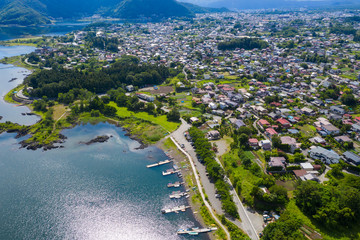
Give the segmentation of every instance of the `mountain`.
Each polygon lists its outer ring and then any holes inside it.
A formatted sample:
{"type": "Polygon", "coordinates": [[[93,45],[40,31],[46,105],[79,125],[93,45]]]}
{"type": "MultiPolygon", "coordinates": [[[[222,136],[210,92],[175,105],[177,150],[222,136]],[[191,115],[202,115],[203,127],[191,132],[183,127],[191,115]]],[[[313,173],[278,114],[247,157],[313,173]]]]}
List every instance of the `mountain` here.
{"type": "Polygon", "coordinates": [[[196,14],[212,13],[216,13],[231,12],[230,10],[224,7],[218,8],[204,7],[190,3],[182,2],[179,3],[187,8],[187,9],[196,14]]]}
{"type": "Polygon", "coordinates": [[[171,17],[173,16],[178,17],[187,16],[191,16],[194,14],[190,10],[185,7],[174,0],[123,0],[115,9],[112,14],[115,17],[131,19],[134,19],[142,17],[153,17],[157,18],[166,17],[171,17]]]}
{"type": "Polygon", "coordinates": [[[186,7],[175,0],[0,0],[0,25],[16,24],[21,25],[38,25],[50,23],[50,19],[55,19],[59,18],[68,19],[74,19],[84,17],[88,17],[97,14],[125,19],[136,19],[144,17],[154,19],[158,19],[172,17],[190,17],[194,16],[194,12],[190,10],[190,7],[186,7]]]}
{"type": "Polygon", "coordinates": [[[12,25],[10,24],[23,25],[45,24],[50,23],[49,18],[43,13],[45,10],[45,6],[38,1],[26,1],[17,0],[13,1],[6,1],[2,2],[2,5],[0,9],[0,24],[3,25],[12,25]]]}
{"type": "Polygon", "coordinates": [[[226,7],[230,9],[256,9],[279,8],[291,8],[308,7],[312,8],[313,7],[332,8],[344,6],[347,7],[355,6],[360,4],[360,0],[254,0],[250,1],[246,0],[183,0],[181,1],[197,4],[202,6],[211,7],[226,7]]]}

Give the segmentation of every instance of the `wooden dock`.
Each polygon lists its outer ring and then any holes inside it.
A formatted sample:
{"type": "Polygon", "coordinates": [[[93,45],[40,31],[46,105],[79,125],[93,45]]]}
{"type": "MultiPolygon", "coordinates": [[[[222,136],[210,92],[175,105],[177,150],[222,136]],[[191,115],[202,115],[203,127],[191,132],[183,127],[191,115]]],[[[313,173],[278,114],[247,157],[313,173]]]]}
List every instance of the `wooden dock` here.
{"type": "Polygon", "coordinates": [[[189,197],[189,194],[187,192],[175,191],[176,192],[171,192],[173,193],[169,195],[170,199],[179,199],[183,197],[189,197]]]}
{"type": "Polygon", "coordinates": [[[179,206],[167,209],[163,209],[160,211],[164,214],[176,212],[175,213],[183,212],[187,211],[185,210],[191,207],[190,206],[182,205],[180,206],[179,206]]]}
{"type": "Polygon", "coordinates": [[[169,183],[168,182],[167,187],[170,188],[172,187],[177,188],[184,184],[184,182],[176,182],[174,183],[169,183]]]}
{"type": "Polygon", "coordinates": [[[165,161],[161,161],[157,163],[148,165],[145,167],[150,168],[160,166],[165,164],[173,162],[170,160],[163,160],[165,161]]]}
{"type": "Polygon", "coordinates": [[[180,172],[180,170],[168,169],[167,170],[162,172],[162,175],[165,176],[173,174],[180,172]]]}
{"type": "Polygon", "coordinates": [[[211,227],[213,228],[201,228],[203,229],[195,228],[183,229],[179,229],[177,232],[177,234],[181,235],[182,234],[194,235],[198,235],[200,233],[205,233],[213,231],[215,231],[218,229],[215,227],[211,227]]]}

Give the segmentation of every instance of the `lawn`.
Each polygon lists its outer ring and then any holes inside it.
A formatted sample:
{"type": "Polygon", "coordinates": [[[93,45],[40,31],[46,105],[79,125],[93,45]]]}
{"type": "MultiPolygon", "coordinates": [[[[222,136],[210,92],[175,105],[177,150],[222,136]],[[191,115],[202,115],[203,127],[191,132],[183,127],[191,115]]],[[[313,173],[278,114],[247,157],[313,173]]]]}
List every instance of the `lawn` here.
{"type": "Polygon", "coordinates": [[[117,110],[117,115],[122,118],[129,118],[133,117],[139,119],[151,122],[152,123],[160,126],[169,132],[173,132],[175,130],[179,127],[180,123],[171,122],[167,121],[167,119],[166,115],[156,116],[151,115],[145,112],[133,112],[124,107],[118,107],[115,102],[110,102],[109,105],[115,107],[117,110]]]}
{"type": "Polygon", "coordinates": [[[314,126],[310,125],[306,124],[308,125],[305,125],[301,127],[300,126],[300,131],[304,133],[306,136],[310,137],[314,136],[316,132],[316,128],[314,126]]]}
{"type": "MultiPolygon", "coordinates": [[[[224,163],[226,170],[231,170],[230,179],[234,182],[235,179],[239,182],[241,183],[241,195],[246,201],[246,202],[250,203],[254,200],[250,194],[254,186],[257,186],[257,184],[260,179],[260,178],[256,176],[251,172],[250,171],[245,169],[240,165],[240,161],[238,155],[238,151],[236,150],[223,155],[222,159],[224,163]],[[237,163],[235,168],[233,163],[237,163]]],[[[250,151],[246,151],[245,154],[253,159],[254,157],[250,151]]]]}
{"type": "Polygon", "coordinates": [[[54,120],[58,120],[62,115],[63,117],[63,114],[67,111],[67,107],[62,104],[58,104],[53,107],[54,111],[53,114],[53,118],[54,120]]]}

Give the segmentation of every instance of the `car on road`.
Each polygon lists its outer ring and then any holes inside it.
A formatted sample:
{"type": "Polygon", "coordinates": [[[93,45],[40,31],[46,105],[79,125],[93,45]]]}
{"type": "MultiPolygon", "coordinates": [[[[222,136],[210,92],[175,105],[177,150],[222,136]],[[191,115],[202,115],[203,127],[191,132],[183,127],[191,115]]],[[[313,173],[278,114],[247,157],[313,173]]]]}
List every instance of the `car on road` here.
{"type": "Polygon", "coordinates": [[[183,144],[181,144],[181,148],[185,148],[185,145],[183,144]]]}

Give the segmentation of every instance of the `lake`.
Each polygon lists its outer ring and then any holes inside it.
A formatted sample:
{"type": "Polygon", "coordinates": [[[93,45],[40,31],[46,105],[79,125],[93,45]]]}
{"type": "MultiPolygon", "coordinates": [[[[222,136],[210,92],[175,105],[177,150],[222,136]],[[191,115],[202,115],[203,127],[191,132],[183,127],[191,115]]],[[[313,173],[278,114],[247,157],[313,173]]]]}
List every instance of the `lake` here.
{"type": "MultiPolygon", "coordinates": [[[[200,227],[190,209],[183,213],[161,214],[161,209],[186,204],[187,199],[171,200],[168,195],[176,189],[167,189],[167,183],[181,180],[176,175],[162,176],[161,172],[172,167],[169,164],[149,169],[145,166],[168,158],[163,151],[153,146],[140,150],[136,150],[139,144],[127,137],[122,129],[107,123],[101,123],[96,125],[80,125],[62,132],[68,138],[63,148],[46,151],[31,151],[19,148],[19,142],[26,138],[15,139],[15,134],[4,133],[0,135],[0,239],[12,240],[25,239],[53,239],[86,240],[113,239],[120,240],[194,239],[190,236],[179,236],[175,233],[179,228],[200,227]],[[79,144],[104,134],[112,136],[108,142],[89,145],[79,144]]],[[[22,82],[30,72],[25,69],[8,65],[0,64],[0,92],[2,96],[22,82]]],[[[3,118],[2,122],[9,121],[27,125],[35,123],[39,118],[35,116],[22,116],[21,113],[30,112],[29,109],[4,102],[1,97],[0,104],[0,114],[3,118]]],[[[0,58],[33,52],[33,47],[0,47],[0,58]]],[[[207,234],[195,237],[201,240],[209,239],[207,234]]],[[[183,187],[175,190],[185,191],[183,187]]]]}
{"type": "MultiPolygon", "coordinates": [[[[27,115],[23,116],[22,113],[29,113],[30,111],[27,107],[9,103],[5,102],[3,97],[11,90],[23,82],[24,78],[31,73],[31,72],[26,69],[13,66],[14,65],[0,64],[0,116],[4,117],[0,121],[1,122],[9,121],[23,125],[31,125],[37,122],[40,118],[34,115],[29,116],[27,115]]],[[[35,48],[27,46],[14,46],[10,47],[6,46],[0,46],[0,58],[15,56],[29,53],[33,52],[35,48]]]]}
{"type": "MultiPolygon", "coordinates": [[[[0,239],[97,239],[147,239],[151,240],[160,239],[187,239],[192,237],[177,236],[176,232],[179,228],[199,226],[189,208],[185,213],[161,214],[160,209],[185,204],[186,200],[171,200],[168,195],[175,189],[167,189],[167,183],[180,180],[176,175],[162,176],[161,172],[172,166],[170,164],[148,169],[145,165],[166,159],[164,152],[154,146],[141,150],[134,150],[139,144],[125,136],[125,132],[121,128],[105,123],[94,125],[89,124],[62,131],[68,138],[65,144],[65,148],[48,151],[31,151],[19,148],[18,142],[23,139],[14,139],[14,134],[0,134],[0,239]],[[99,135],[109,135],[113,136],[107,143],[98,143],[88,146],[80,143],[94,138],[99,135]]],[[[207,234],[195,237],[197,239],[207,239],[207,234]]]]}

